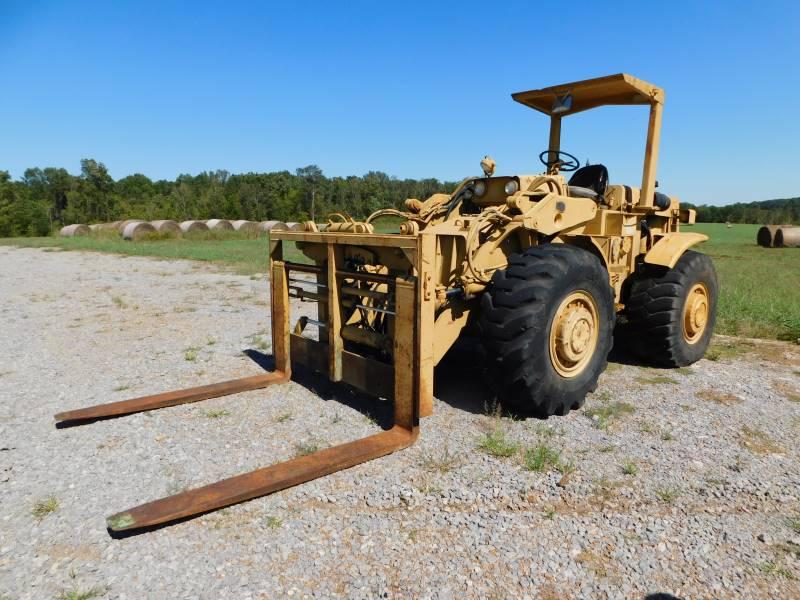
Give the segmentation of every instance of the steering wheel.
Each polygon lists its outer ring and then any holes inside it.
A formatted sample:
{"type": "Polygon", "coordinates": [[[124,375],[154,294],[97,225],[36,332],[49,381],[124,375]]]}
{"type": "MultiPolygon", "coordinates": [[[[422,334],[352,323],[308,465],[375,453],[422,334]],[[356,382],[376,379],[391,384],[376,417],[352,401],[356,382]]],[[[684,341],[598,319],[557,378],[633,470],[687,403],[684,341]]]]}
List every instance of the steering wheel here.
{"type": "Polygon", "coordinates": [[[545,150],[539,154],[539,160],[548,168],[548,172],[555,169],[565,172],[571,172],[576,170],[580,167],[580,163],[578,159],[572,155],[563,151],[557,150],[545,150]],[[558,157],[553,162],[549,161],[549,156],[554,154],[558,157]],[[566,161],[561,159],[562,156],[567,157],[566,161]]]}

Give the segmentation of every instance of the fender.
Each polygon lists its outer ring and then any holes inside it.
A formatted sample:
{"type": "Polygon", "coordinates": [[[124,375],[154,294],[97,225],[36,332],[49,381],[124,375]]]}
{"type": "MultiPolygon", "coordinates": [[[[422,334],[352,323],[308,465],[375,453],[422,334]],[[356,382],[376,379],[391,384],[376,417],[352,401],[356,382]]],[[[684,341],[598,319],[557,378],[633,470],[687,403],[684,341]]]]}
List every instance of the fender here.
{"type": "Polygon", "coordinates": [[[644,258],[645,263],[673,268],[684,252],[692,246],[710,239],[707,235],[698,233],[678,232],[664,234],[646,254],[644,258]]]}

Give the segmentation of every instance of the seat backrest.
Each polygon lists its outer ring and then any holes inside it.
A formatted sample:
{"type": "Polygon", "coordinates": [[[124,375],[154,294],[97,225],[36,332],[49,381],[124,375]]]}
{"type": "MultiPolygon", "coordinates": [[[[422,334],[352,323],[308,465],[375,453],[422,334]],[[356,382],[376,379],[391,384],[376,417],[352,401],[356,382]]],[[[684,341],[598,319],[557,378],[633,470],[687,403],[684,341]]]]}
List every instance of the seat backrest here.
{"type": "Polygon", "coordinates": [[[605,194],[608,184],[608,172],[606,167],[601,164],[583,166],[575,171],[569,180],[568,185],[586,188],[593,190],[601,196],[605,194]]]}

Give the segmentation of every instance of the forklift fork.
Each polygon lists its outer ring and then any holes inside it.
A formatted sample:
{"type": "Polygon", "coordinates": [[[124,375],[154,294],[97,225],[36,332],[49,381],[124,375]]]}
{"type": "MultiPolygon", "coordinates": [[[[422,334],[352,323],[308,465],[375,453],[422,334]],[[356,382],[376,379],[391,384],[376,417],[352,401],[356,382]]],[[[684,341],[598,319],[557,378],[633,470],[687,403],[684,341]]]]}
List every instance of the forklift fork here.
{"type": "MultiPolygon", "coordinates": [[[[338,270],[337,245],[358,243],[360,237],[349,234],[329,235],[320,240],[327,248],[326,268],[284,262],[279,239],[271,241],[270,272],[273,352],[277,371],[229,381],[58,413],[55,417],[58,426],[73,425],[248,391],[289,382],[292,359],[327,374],[332,381],[345,381],[370,393],[394,397],[394,426],[389,430],[147,503],[115,514],[106,520],[111,533],[139,530],[202,514],[288,488],[380,457],[410,446],[418,436],[421,397],[428,414],[432,395],[432,352],[423,352],[420,333],[430,324],[420,322],[433,316],[433,303],[423,292],[421,271],[412,264],[414,276],[393,278],[395,327],[392,344],[393,366],[344,350],[341,334],[340,290],[345,279],[377,280],[387,284],[389,277],[338,270]],[[320,342],[302,336],[302,328],[309,319],[304,319],[294,333],[290,333],[289,310],[289,271],[317,273],[317,280],[326,281],[327,297],[323,299],[327,306],[320,312],[328,318],[320,327],[320,342]],[[327,340],[323,339],[322,330],[327,330],[327,340]]],[[[401,247],[417,258],[423,245],[419,238],[402,236],[401,247]]],[[[287,237],[290,232],[279,232],[287,237]]]]}

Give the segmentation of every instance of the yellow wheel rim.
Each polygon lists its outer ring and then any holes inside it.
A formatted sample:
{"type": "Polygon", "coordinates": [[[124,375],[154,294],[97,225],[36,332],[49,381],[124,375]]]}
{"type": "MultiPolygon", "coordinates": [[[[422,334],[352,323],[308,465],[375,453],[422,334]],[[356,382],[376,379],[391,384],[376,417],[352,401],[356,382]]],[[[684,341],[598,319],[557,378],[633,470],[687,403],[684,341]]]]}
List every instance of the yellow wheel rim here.
{"type": "Polygon", "coordinates": [[[709,296],[707,288],[703,283],[697,283],[690,290],[687,296],[683,312],[683,335],[686,342],[690,344],[696,343],[703,335],[707,327],[709,314],[709,296]]]}
{"type": "Polygon", "coordinates": [[[561,302],[554,315],[549,338],[550,357],[554,368],[562,377],[569,378],[575,377],[584,371],[591,359],[597,346],[599,325],[597,308],[594,300],[590,294],[584,291],[576,291],[569,295],[561,302]]]}

